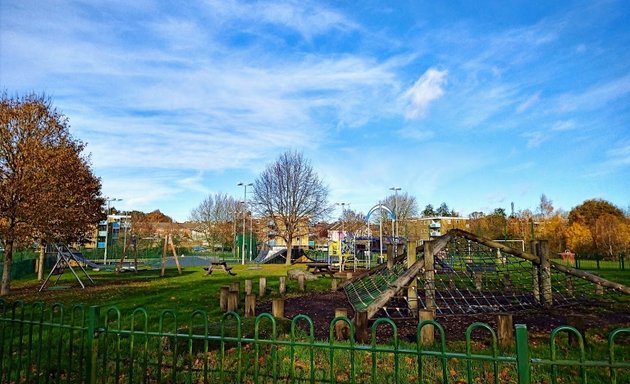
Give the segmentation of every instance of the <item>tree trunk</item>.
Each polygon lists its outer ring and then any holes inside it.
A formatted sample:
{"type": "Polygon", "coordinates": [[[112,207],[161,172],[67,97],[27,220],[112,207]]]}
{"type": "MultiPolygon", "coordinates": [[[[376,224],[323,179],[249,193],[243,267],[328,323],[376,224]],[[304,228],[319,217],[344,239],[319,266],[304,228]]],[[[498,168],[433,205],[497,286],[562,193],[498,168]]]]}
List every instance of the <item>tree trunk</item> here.
{"type": "Polygon", "coordinates": [[[6,246],[4,260],[2,279],[0,290],[0,296],[5,296],[10,293],[11,271],[12,262],[13,254],[12,256],[13,250],[13,240],[6,240],[6,246]]]}
{"type": "Polygon", "coordinates": [[[293,238],[291,234],[287,239],[287,255],[285,264],[287,265],[291,265],[292,257],[292,240],[293,238]]]}

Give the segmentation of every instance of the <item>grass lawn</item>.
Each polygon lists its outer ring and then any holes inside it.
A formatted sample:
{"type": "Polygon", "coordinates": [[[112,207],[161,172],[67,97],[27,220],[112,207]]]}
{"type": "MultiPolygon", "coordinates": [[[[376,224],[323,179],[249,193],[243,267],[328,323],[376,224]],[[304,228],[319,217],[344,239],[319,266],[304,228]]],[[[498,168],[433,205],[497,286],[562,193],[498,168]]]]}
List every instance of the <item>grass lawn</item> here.
{"type": "MultiPolygon", "coordinates": [[[[12,281],[12,293],[7,299],[29,302],[62,303],[70,306],[75,304],[96,305],[103,307],[116,306],[125,314],[139,307],[143,307],[150,313],[158,313],[162,310],[171,309],[181,313],[191,312],[198,309],[207,311],[211,320],[220,318],[221,314],[218,300],[220,288],[234,282],[240,282],[243,293],[246,279],[253,279],[253,293],[259,294],[259,277],[267,277],[267,299],[278,296],[279,276],[287,276],[287,270],[293,268],[305,269],[304,266],[267,265],[257,266],[234,264],[232,270],[237,276],[231,276],[221,271],[214,271],[210,276],[200,267],[186,267],[180,276],[175,268],[167,269],[165,277],[160,277],[160,269],[142,270],[137,273],[129,272],[120,273],[101,271],[87,271],[96,284],[92,286],[80,270],[75,268],[87,288],[82,290],[69,270],[62,276],[56,286],[51,284],[41,292],[37,292],[41,284],[33,276],[12,281]]],[[[307,282],[307,291],[330,290],[331,279],[322,277],[316,281],[307,282]]],[[[287,296],[299,295],[297,281],[287,279],[287,296]]],[[[57,276],[53,276],[50,281],[54,282],[57,276]]]]}

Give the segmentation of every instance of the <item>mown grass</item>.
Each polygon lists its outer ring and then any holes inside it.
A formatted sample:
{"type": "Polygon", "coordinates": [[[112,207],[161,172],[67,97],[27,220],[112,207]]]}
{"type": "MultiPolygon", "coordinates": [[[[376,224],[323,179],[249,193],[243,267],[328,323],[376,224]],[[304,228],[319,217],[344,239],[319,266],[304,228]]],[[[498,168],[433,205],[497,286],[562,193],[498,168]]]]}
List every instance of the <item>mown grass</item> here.
{"type": "MultiPolygon", "coordinates": [[[[191,315],[198,308],[206,312],[209,323],[208,335],[218,335],[222,332],[218,295],[220,287],[238,281],[243,289],[246,279],[253,279],[253,292],[258,294],[258,277],[267,277],[267,299],[278,296],[278,277],[286,276],[288,268],[305,268],[301,266],[265,265],[259,267],[232,265],[235,277],[216,270],[209,277],[201,267],[186,267],[180,276],[174,268],[168,269],[165,277],[160,277],[159,269],[120,273],[101,271],[88,271],[96,284],[85,289],[79,289],[73,275],[68,271],[60,279],[57,285],[61,289],[47,289],[37,293],[40,284],[32,277],[15,280],[12,285],[14,292],[8,299],[29,302],[62,303],[69,308],[78,303],[101,306],[103,315],[110,307],[117,307],[123,315],[123,329],[129,329],[129,315],[138,308],[147,309],[149,329],[157,330],[159,319],[164,320],[162,332],[186,334],[190,332],[189,324],[196,324],[191,315]],[[176,323],[170,315],[160,316],[166,310],[173,310],[178,316],[176,323]]],[[[186,354],[188,341],[183,337],[152,337],[146,349],[132,349],[118,356],[121,366],[134,355],[141,356],[146,350],[153,367],[151,371],[154,376],[160,369],[156,361],[164,359],[171,368],[163,368],[162,377],[172,377],[179,381],[188,375],[198,377],[206,360],[214,367],[214,378],[221,374],[215,365],[224,359],[226,383],[238,375],[236,368],[240,363],[242,376],[251,379],[256,376],[254,369],[260,369],[261,381],[267,381],[277,375],[286,378],[289,373],[289,365],[293,360],[296,375],[307,380],[312,372],[319,380],[349,381],[349,364],[356,364],[357,382],[372,382],[372,369],[376,365],[377,382],[392,382],[394,361],[399,365],[403,383],[417,381],[416,358],[412,355],[397,355],[390,353],[374,353],[369,350],[355,352],[352,358],[348,350],[335,351],[335,362],[331,365],[329,349],[317,348],[311,361],[311,347],[295,348],[295,355],[291,355],[287,346],[276,347],[278,368],[275,373],[269,361],[273,347],[264,344],[257,354],[253,342],[242,344],[242,361],[237,364],[234,353],[239,351],[235,342],[224,343],[226,356],[222,355],[221,343],[216,340],[210,344],[207,352],[198,349],[204,342],[196,341],[192,356],[186,354]],[[179,343],[178,354],[172,347],[179,343]]],[[[442,382],[447,375],[449,382],[467,379],[467,361],[460,357],[449,357],[446,374],[442,368],[440,358],[423,357],[423,382],[442,382]]],[[[585,352],[587,359],[606,360],[608,352],[602,333],[589,330],[585,352]]],[[[490,363],[473,363],[473,379],[477,382],[488,382],[494,380],[494,370],[490,363]]],[[[530,341],[533,356],[539,359],[550,359],[549,337],[530,341]]],[[[626,285],[630,284],[630,271],[601,270],[597,272],[600,276],[626,285]]],[[[514,363],[501,364],[497,372],[502,382],[515,382],[516,373],[514,363]]],[[[602,383],[610,382],[607,368],[589,369],[589,382],[602,383]]],[[[568,347],[568,340],[563,335],[558,346],[560,355],[579,360],[576,348],[568,347]]],[[[330,277],[307,283],[309,293],[329,291],[330,277]]],[[[542,364],[534,367],[535,382],[549,382],[550,365],[542,364]]],[[[559,369],[566,382],[579,381],[580,370],[574,366],[559,369]]],[[[253,339],[254,319],[242,319],[242,336],[253,339]]],[[[228,319],[222,326],[225,336],[235,336],[238,328],[233,320],[228,319]]],[[[291,325],[281,320],[278,324],[278,337],[286,340],[291,325]]],[[[488,342],[474,341],[472,345],[474,353],[488,353],[488,342]]],[[[287,295],[299,297],[297,282],[287,279],[287,295]]],[[[466,346],[464,341],[447,344],[447,351],[465,352],[466,346]]],[[[627,343],[616,355],[622,359],[629,355],[630,339],[619,340],[627,343]]],[[[270,337],[269,323],[265,320],[261,335],[265,340],[270,337]]],[[[501,355],[514,356],[515,352],[513,347],[499,351],[501,355]]],[[[629,297],[621,297],[621,305],[630,305],[629,297]]],[[[194,334],[205,334],[197,325],[193,330],[194,334]]],[[[414,350],[416,346],[404,344],[402,348],[414,350]]],[[[135,373],[142,377],[141,362],[135,373]]],[[[128,348],[125,338],[118,348],[128,348]]],[[[305,339],[305,333],[300,333],[300,338],[305,339]]],[[[87,279],[81,275],[87,285],[87,279]]]]}

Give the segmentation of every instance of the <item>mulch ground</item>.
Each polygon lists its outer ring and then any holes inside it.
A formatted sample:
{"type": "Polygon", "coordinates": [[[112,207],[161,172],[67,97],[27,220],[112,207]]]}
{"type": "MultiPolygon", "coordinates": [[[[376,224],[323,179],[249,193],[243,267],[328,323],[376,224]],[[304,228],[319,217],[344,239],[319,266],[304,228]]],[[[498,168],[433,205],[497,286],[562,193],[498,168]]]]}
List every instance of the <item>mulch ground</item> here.
{"type": "MultiPolygon", "coordinates": [[[[623,327],[630,327],[630,306],[601,301],[583,301],[578,305],[553,308],[539,308],[526,311],[513,313],[513,324],[526,324],[531,338],[540,337],[548,339],[552,330],[561,325],[571,324],[586,331],[590,329],[606,330],[623,327]]],[[[290,319],[299,314],[307,315],[314,321],[316,339],[324,340],[328,339],[330,322],[334,317],[336,307],[347,309],[349,318],[354,317],[354,312],[343,291],[337,292],[308,294],[303,296],[285,299],[285,316],[290,319]]],[[[496,330],[496,316],[491,314],[476,314],[472,315],[459,315],[437,316],[436,320],[444,327],[447,340],[464,340],[467,327],[474,322],[484,322],[496,330]]],[[[395,319],[400,341],[416,342],[418,319],[395,319]]],[[[377,339],[380,343],[391,339],[393,333],[388,327],[380,327],[377,331],[377,339]]],[[[271,302],[262,302],[257,305],[256,312],[260,313],[267,312],[271,313],[271,302]]]]}

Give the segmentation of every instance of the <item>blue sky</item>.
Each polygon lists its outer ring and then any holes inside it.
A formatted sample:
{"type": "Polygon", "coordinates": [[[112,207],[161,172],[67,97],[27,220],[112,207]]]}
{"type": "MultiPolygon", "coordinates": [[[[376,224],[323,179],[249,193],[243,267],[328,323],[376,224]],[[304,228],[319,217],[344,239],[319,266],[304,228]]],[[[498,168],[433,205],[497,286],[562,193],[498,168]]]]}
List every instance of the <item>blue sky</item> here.
{"type": "Polygon", "coordinates": [[[5,0],[0,3],[0,88],[12,95],[33,91],[47,94],[69,118],[73,135],[87,143],[96,175],[102,178],[104,195],[123,199],[118,209],[161,210],[181,222],[206,195],[224,192],[242,199],[243,189],[235,184],[254,181],[263,168],[288,148],[302,151],[330,189],[331,203],[344,202],[365,213],[395,186],[416,197],[420,207],[443,202],[465,215],[498,207],[534,210],[542,193],[566,211],[590,198],[604,198],[625,209],[630,207],[630,1],[516,1],[508,3],[496,1],[261,1],[215,0],[178,2],[136,1],[47,1],[5,0]]]}

